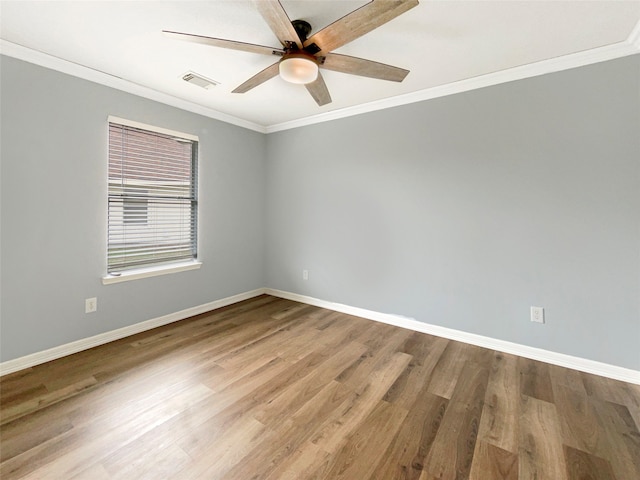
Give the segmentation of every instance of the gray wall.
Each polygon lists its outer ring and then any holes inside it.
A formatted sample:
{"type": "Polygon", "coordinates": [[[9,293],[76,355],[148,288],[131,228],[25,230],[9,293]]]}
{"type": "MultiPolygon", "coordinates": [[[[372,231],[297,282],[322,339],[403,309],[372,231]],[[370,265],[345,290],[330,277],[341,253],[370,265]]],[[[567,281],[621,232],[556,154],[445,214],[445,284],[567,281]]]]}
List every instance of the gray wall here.
{"type": "Polygon", "coordinates": [[[1,360],[7,360],[264,286],[263,245],[263,217],[265,136],[260,134],[6,57],[1,60],[1,273],[1,360]],[[199,255],[204,265],[198,270],[105,286],[101,285],[106,263],[107,115],[112,115],[197,135],[200,139],[200,166],[199,255]],[[84,298],[98,296],[98,312],[84,314],[84,298]]]}
{"type": "Polygon", "coordinates": [[[374,310],[408,316],[421,321],[640,370],[640,120],[640,56],[605,63],[266,136],[13,59],[0,56],[1,160],[0,265],[1,361],[6,360],[264,286],[374,310]],[[106,260],[106,115],[115,115],[200,136],[200,270],[105,286],[101,282],[106,260]],[[529,305],[545,306],[547,325],[529,323],[529,305]],[[98,296],[98,313],[84,315],[84,298],[98,296]],[[302,281],[302,268],[310,271],[309,281],[302,281]]]}
{"type": "Polygon", "coordinates": [[[635,56],[378,112],[268,135],[267,142],[267,200],[266,261],[268,286],[353,306],[411,317],[420,321],[640,370],[640,56],[635,56]],[[546,326],[529,322],[529,306],[545,307],[546,326]],[[309,281],[302,281],[302,269],[309,269],[309,281]]]}

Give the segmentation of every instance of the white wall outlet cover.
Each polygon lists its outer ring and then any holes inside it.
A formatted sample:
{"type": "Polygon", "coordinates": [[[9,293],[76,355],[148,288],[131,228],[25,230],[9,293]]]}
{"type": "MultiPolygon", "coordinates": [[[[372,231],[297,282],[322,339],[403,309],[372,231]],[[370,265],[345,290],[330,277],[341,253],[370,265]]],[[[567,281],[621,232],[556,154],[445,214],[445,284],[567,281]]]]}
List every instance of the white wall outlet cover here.
{"type": "Polygon", "coordinates": [[[89,313],[96,312],[97,310],[97,300],[96,296],[91,298],[87,298],[85,301],[85,313],[89,313]]]}
{"type": "Polygon", "coordinates": [[[530,318],[532,322],[545,324],[544,317],[544,308],[542,307],[531,306],[530,313],[530,318]]]}

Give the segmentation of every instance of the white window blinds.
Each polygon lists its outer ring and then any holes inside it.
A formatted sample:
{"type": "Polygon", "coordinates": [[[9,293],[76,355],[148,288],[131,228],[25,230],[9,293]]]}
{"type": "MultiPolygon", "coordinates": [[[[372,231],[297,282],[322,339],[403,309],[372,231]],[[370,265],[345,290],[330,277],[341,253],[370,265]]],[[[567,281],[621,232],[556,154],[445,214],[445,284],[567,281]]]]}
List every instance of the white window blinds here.
{"type": "Polygon", "coordinates": [[[172,133],[161,129],[148,130],[127,121],[120,123],[109,118],[108,213],[108,273],[112,275],[127,270],[165,263],[195,259],[197,254],[197,137],[172,133]]]}

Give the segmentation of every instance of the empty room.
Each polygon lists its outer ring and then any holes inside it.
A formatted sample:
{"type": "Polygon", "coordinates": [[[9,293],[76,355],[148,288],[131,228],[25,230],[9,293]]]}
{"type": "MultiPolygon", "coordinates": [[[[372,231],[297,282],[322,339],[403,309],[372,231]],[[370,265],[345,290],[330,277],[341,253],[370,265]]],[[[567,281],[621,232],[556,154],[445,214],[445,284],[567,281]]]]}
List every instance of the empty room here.
{"type": "Polygon", "coordinates": [[[640,478],[640,0],[609,1],[425,0],[0,1],[0,476],[1,480],[328,479],[365,480],[634,480],[640,478]]]}

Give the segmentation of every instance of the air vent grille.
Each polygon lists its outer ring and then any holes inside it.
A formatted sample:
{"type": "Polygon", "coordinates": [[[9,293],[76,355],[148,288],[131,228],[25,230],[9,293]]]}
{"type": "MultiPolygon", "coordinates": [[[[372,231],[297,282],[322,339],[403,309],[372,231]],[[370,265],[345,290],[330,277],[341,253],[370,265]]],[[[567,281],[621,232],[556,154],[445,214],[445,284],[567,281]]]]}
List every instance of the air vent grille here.
{"type": "Polygon", "coordinates": [[[189,83],[193,84],[205,89],[210,89],[221,83],[216,81],[209,79],[201,75],[191,71],[184,73],[181,78],[185,81],[189,83]]]}

